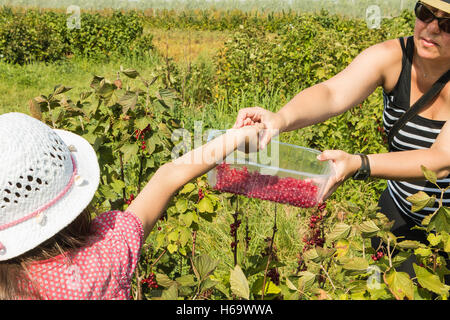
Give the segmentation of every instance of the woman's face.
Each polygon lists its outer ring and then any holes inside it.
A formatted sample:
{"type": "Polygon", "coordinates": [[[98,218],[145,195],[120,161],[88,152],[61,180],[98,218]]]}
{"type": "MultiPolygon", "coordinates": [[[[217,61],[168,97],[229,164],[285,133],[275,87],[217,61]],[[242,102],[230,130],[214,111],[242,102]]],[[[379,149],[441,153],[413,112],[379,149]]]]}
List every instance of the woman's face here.
{"type": "MultiPolygon", "coordinates": [[[[427,59],[450,60],[450,34],[440,30],[437,19],[435,19],[429,23],[425,23],[416,17],[414,32],[414,42],[418,55],[422,58],[427,59]]],[[[449,17],[450,14],[430,6],[426,5],[437,17],[449,17]]]]}

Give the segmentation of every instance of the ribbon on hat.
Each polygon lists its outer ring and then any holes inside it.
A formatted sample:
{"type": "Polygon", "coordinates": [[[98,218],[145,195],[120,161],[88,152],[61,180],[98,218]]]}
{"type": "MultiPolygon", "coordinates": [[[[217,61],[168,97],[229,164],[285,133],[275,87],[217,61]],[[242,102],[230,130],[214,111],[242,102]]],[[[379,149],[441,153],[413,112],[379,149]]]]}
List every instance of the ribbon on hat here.
{"type": "MultiPolygon", "coordinates": [[[[71,154],[71,158],[73,166],[73,172],[71,177],[68,183],[64,189],[52,200],[33,212],[17,220],[1,225],[0,226],[0,231],[2,231],[16,225],[26,221],[37,216],[47,209],[53,205],[63,197],[73,185],[77,176],[77,169],[76,164],[72,155],[71,154]]],[[[6,249],[4,245],[0,241],[0,254],[2,254],[6,249]]]]}

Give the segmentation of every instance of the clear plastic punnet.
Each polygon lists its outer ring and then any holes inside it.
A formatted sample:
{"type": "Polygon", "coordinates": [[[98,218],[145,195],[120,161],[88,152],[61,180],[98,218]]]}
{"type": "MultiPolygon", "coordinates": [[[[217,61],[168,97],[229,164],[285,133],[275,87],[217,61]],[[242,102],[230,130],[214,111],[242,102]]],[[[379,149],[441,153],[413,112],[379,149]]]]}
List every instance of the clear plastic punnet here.
{"type": "MultiPolygon", "coordinates": [[[[228,155],[226,159],[208,172],[208,181],[211,187],[216,190],[274,202],[292,205],[297,207],[308,208],[318,205],[318,201],[323,194],[325,185],[333,173],[330,161],[318,161],[317,156],[322,152],[312,149],[280,142],[273,138],[264,150],[247,150],[243,147],[228,155]]],[[[209,141],[225,133],[225,130],[211,130],[207,136],[209,141]]]]}

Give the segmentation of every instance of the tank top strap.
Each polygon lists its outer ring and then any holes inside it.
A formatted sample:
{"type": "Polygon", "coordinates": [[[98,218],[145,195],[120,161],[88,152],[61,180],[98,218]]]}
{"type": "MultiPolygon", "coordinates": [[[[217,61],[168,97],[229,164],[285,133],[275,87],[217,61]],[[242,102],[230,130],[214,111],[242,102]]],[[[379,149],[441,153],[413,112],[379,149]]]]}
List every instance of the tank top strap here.
{"type": "Polygon", "coordinates": [[[397,83],[395,87],[391,92],[394,99],[394,104],[405,109],[409,108],[410,104],[411,78],[412,63],[414,51],[414,46],[413,35],[407,38],[406,44],[403,37],[398,38],[402,49],[402,69],[397,83]]]}

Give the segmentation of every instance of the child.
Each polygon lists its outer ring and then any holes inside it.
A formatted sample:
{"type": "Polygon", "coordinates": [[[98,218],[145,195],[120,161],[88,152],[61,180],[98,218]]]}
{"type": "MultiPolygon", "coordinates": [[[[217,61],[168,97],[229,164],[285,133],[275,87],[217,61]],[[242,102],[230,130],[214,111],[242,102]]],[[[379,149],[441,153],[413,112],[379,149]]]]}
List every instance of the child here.
{"type": "Polygon", "coordinates": [[[141,246],[177,190],[192,179],[206,173],[233,151],[249,141],[256,141],[260,127],[250,126],[235,130],[230,130],[221,136],[171,162],[160,167],[142,191],[124,212],[114,211],[101,214],[91,221],[90,203],[99,184],[99,167],[96,154],[90,144],[80,136],[63,130],[52,129],[40,121],[20,113],[7,113],[0,116],[0,299],[130,299],[130,287],[132,276],[139,259],[141,246]]]}

